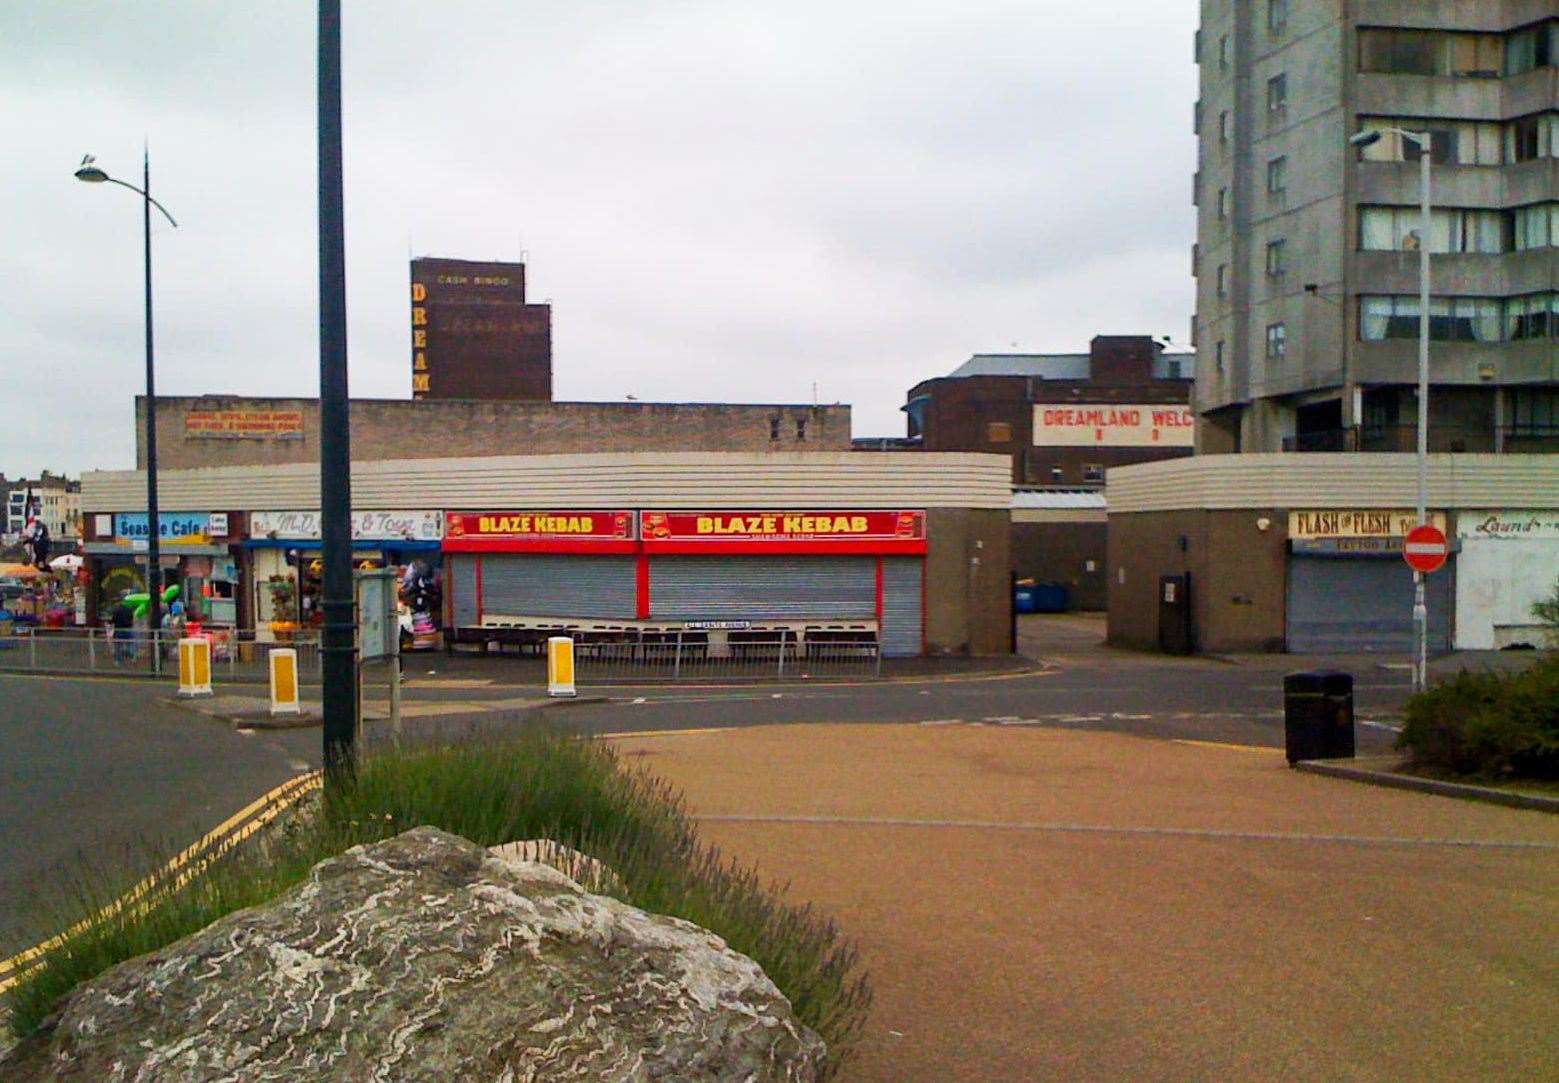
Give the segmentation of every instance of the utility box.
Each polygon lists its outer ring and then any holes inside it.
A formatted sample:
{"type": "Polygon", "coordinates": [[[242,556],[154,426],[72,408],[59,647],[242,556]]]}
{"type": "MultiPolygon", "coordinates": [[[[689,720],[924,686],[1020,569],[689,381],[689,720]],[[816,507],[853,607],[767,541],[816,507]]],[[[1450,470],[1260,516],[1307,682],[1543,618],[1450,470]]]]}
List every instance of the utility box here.
{"type": "Polygon", "coordinates": [[[1353,675],[1340,671],[1313,671],[1287,674],[1284,678],[1285,755],[1291,765],[1302,760],[1352,758],[1355,754],[1353,675]]]}

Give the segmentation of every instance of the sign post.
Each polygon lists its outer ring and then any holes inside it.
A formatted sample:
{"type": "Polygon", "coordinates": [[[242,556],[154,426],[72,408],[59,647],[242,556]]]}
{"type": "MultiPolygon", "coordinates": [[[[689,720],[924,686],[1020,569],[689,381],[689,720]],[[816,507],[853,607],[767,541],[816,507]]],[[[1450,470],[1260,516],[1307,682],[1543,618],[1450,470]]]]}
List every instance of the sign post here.
{"type": "MultiPolygon", "coordinates": [[[[1444,566],[1448,553],[1448,546],[1445,534],[1437,527],[1427,522],[1426,518],[1421,512],[1420,523],[1406,534],[1403,545],[1404,560],[1414,571],[1415,586],[1414,619],[1416,642],[1414,665],[1414,689],[1421,692],[1427,688],[1427,624],[1428,618],[1424,577],[1444,566]]],[[[1420,447],[1420,462],[1423,456],[1420,447]]]]}

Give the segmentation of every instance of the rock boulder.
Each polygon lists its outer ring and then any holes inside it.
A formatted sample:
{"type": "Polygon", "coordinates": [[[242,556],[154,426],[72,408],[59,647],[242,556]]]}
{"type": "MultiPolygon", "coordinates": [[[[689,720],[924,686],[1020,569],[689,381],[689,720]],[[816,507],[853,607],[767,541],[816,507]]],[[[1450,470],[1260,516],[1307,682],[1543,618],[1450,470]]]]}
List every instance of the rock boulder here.
{"type": "Polygon", "coordinates": [[[543,864],[509,859],[432,828],[420,828],[320,863],[302,885],[270,904],[231,915],[166,948],[121,964],[72,992],[48,1026],[0,1060],[0,1079],[113,1081],[318,1080],[466,1081],[671,1080],[811,1081],[817,1078],[825,1056],[822,1040],[794,1018],[788,1003],[757,965],[702,928],[587,893],[565,875],[543,864]]]}

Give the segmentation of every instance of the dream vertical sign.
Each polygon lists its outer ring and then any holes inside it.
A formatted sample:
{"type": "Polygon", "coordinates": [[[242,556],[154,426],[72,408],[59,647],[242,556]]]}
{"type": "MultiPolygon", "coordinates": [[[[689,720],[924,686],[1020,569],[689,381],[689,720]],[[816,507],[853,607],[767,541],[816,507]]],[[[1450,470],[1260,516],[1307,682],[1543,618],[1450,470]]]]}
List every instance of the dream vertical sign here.
{"type": "Polygon", "coordinates": [[[412,393],[414,398],[520,399],[551,400],[551,339],[550,306],[526,303],[525,265],[419,257],[410,263],[412,393]]]}

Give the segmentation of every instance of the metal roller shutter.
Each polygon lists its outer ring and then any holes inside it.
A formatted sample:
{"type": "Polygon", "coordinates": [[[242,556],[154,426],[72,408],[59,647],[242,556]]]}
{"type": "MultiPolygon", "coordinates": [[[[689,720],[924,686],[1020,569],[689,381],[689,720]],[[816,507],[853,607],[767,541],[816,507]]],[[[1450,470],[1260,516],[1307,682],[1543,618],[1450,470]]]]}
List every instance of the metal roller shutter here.
{"type": "MultiPolygon", "coordinates": [[[[1412,616],[1413,574],[1399,555],[1335,557],[1298,553],[1289,558],[1286,627],[1287,650],[1294,653],[1412,652],[1414,642],[1412,616]]],[[[1450,622],[1454,593],[1454,561],[1428,577],[1427,597],[1429,613],[1428,645],[1431,653],[1450,650],[1450,622]]]]}
{"type": "Polygon", "coordinates": [[[637,594],[634,556],[506,554],[482,556],[483,616],[532,616],[628,619],[635,618],[637,594]]]}
{"type": "Polygon", "coordinates": [[[456,627],[471,627],[478,623],[476,556],[452,553],[449,564],[448,581],[446,593],[450,596],[453,622],[456,627]]]}
{"type": "Polygon", "coordinates": [[[673,620],[726,619],[874,619],[876,615],[876,561],[874,557],[798,556],[760,556],[720,557],[689,556],[653,558],[650,567],[651,619],[673,620]]]}
{"type": "Polygon", "coordinates": [[[922,577],[924,561],[917,557],[884,557],[883,562],[883,609],[880,635],[881,650],[884,657],[911,657],[921,655],[923,647],[922,603],[923,599],[922,577]]]}

